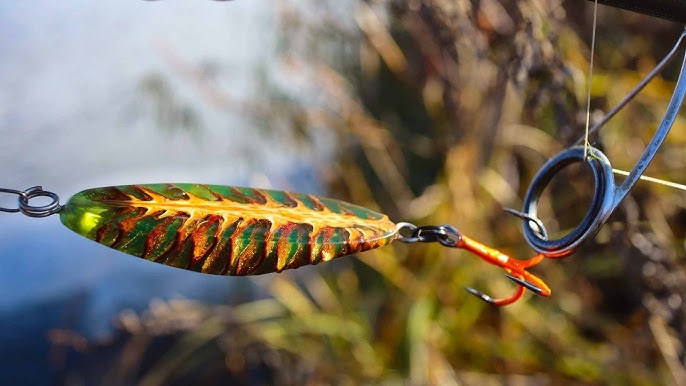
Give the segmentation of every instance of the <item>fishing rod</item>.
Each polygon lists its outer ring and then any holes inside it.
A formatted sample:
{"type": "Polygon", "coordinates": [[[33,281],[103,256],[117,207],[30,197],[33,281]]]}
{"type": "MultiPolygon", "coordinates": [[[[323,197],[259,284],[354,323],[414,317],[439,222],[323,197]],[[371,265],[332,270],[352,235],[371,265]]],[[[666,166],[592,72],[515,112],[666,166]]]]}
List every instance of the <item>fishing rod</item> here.
{"type": "Polygon", "coordinates": [[[681,23],[686,24],[686,0],[598,0],[598,3],[635,12],[681,23]]]}

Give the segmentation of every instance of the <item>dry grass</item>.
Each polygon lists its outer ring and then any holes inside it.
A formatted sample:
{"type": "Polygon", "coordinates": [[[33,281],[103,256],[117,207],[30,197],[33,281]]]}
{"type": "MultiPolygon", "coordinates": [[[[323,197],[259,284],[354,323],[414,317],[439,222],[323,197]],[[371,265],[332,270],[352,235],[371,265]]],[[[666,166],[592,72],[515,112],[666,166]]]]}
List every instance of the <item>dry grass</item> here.
{"type": "MultiPolygon", "coordinates": [[[[189,374],[200,374],[206,363],[224,362],[224,371],[250,384],[250,378],[241,378],[257,367],[275,384],[547,385],[576,384],[639,385],[678,384],[684,381],[686,271],[683,264],[686,215],[684,193],[640,182],[590,246],[563,261],[547,260],[535,271],[554,288],[551,299],[531,298],[504,309],[491,308],[462,290],[466,284],[502,295],[513,289],[499,271],[466,253],[430,245],[398,245],[362,254],[354,259],[257,280],[274,297],[232,307],[169,304],[161,314],[153,307],[147,315],[123,317],[123,329],[133,342],[149,342],[161,334],[175,337],[173,346],[141,368],[142,356],[122,357],[126,372],[146,385],[173,384],[189,374]]],[[[590,24],[586,4],[544,0],[499,1],[494,0],[328,1],[305,0],[281,4],[283,70],[298,89],[297,94],[282,82],[270,86],[265,98],[274,97],[271,112],[259,111],[260,124],[295,138],[304,149],[324,132],[337,142],[333,161],[320,169],[334,196],[384,211],[395,219],[422,224],[452,223],[465,233],[524,259],[532,254],[522,239],[518,221],[502,212],[501,207],[519,207],[530,178],[545,160],[577,139],[583,131],[590,24]]],[[[679,27],[611,9],[601,9],[592,105],[595,116],[615,104],[666,51],[679,33],[679,27]]],[[[594,141],[618,168],[630,168],[651,136],[671,94],[673,74],[652,83],[627,110],[615,118],[594,141]]],[[[565,232],[584,214],[590,180],[579,170],[570,172],[566,181],[557,181],[543,205],[546,223],[554,232],[565,232]]],[[[677,181],[684,175],[686,122],[681,115],[648,174],[677,181]]]]}

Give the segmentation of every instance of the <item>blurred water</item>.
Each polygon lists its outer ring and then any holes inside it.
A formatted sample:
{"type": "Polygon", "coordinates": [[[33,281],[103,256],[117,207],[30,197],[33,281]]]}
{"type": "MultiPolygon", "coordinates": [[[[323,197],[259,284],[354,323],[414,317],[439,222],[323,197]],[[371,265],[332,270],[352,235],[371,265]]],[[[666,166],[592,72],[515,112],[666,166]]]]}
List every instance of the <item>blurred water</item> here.
{"type": "MultiPolygon", "coordinates": [[[[194,66],[202,63],[213,73],[213,83],[231,98],[249,98],[259,64],[273,61],[274,25],[268,6],[256,1],[215,2],[211,1],[68,1],[35,0],[0,4],[0,186],[21,189],[38,184],[61,195],[64,202],[69,195],[89,187],[123,184],[162,182],[193,182],[267,186],[270,180],[277,187],[315,192],[317,185],[310,170],[317,154],[295,154],[278,138],[270,138],[251,129],[247,120],[211,105],[181,71],[174,58],[194,66]],[[145,95],[145,81],[165,87],[173,103],[195,113],[197,127],[160,127],[155,100],[145,95]]],[[[0,335],[4,370],[23,367],[16,361],[46,360],[45,330],[56,327],[74,328],[90,336],[102,336],[110,329],[112,317],[123,308],[141,309],[152,297],[187,297],[221,301],[231,292],[232,284],[247,285],[245,279],[203,276],[140,261],[91,242],[62,227],[57,217],[36,220],[9,214],[0,214],[0,313],[2,323],[14,325],[0,335]],[[20,343],[31,354],[30,338],[38,341],[35,355],[8,361],[13,346],[20,343]],[[30,316],[41,311],[40,322],[30,316]]]]}

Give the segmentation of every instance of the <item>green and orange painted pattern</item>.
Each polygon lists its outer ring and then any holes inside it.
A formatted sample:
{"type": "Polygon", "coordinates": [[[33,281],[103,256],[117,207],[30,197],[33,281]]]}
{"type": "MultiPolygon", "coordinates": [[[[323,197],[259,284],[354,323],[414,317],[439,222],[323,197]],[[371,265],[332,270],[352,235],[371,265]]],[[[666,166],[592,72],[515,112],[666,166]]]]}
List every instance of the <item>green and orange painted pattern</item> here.
{"type": "Polygon", "coordinates": [[[238,187],[190,184],[149,184],[98,188],[81,191],[71,198],[60,213],[61,221],[73,231],[114,249],[152,261],[180,268],[212,274],[233,275],[246,275],[270,273],[312,264],[386,245],[396,238],[396,225],[384,215],[356,205],[336,200],[289,192],[238,187]]]}

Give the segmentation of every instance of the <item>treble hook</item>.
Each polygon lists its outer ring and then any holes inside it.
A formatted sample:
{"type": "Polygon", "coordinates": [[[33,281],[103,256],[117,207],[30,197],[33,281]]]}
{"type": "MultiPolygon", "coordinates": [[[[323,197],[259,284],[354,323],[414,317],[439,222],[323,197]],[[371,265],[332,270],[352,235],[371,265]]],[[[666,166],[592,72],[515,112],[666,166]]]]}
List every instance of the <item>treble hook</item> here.
{"type": "Polygon", "coordinates": [[[397,223],[397,232],[399,241],[407,243],[422,242],[438,242],[442,245],[447,247],[464,249],[478,256],[489,263],[502,268],[507,272],[506,277],[516,283],[518,287],[511,296],[504,298],[494,298],[480,291],[470,287],[466,287],[467,291],[485,301],[496,306],[505,306],[513,303],[522,298],[527,288],[538,295],[547,297],[551,295],[551,290],[542,279],[530,273],[526,269],[538,264],[544,259],[544,255],[539,254],[527,260],[515,259],[464,235],[451,225],[429,226],[423,226],[419,227],[410,223],[397,223]],[[410,236],[403,236],[400,232],[404,229],[411,231],[410,236]]]}

